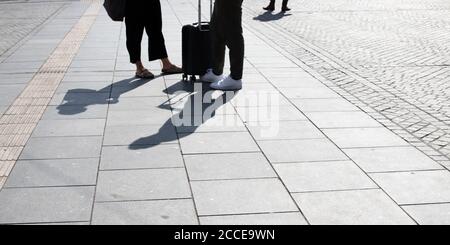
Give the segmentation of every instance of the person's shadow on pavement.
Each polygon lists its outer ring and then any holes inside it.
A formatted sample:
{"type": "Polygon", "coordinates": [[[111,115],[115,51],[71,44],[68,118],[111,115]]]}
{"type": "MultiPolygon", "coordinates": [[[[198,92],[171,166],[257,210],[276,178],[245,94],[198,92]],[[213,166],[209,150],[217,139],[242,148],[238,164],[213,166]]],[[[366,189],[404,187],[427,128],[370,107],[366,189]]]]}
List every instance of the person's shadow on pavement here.
{"type": "Polygon", "coordinates": [[[221,94],[215,98],[213,98],[214,90],[212,90],[206,85],[202,85],[200,89],[192,83],[188,83],[184,81],[181,81],[165,89],[164,92],[173,98],[172,102],[168,101],[165,103],[160,105],[159,108],[170,110],[173,110],[173,116],[166,121],[160,128],[158,132],[155,134],[138,139],[129,145],[129,149],[134,150],[145,149],[150,148],[165,142],[171,142],[183,137],[186,137],[195,132],[198,128],[209,120],[215,117],[217,109],[225,105],[229,102],[236,96],[237,92],[233,91],[225,92],[216,92],[221,94]],[[167,133],[175,126],[179,134],[175,133],[176,134],[167,133]],[[175,105],[169,103],[175,103],[175,105]],[[154,142],[151,144],[148,142],[154,142]]]}
{"type": "Polygon", "coordinates": [[[292,14],[286,14],[286,12],[281,12],[274,14],[272,13],[274,12],[267,11],[252,19],[260,21],[262,22],[266,22],[275,21],[282,19],[284,17],[290,16],[292,14]]]}
{"type": "Polygon", "coordinates": [[[87,111],[88,107],[92,105],[117,104],[121,95],[142,86],[151,81],[151,79],[141,79],[133,77],[134,78],[125,79],[107,86],[99,90],[85,89],[72,89],[68,91],[64,97],[63,102],[57,108],[59,114],[64,115],[73,115],[80,114],[87,111]]]}

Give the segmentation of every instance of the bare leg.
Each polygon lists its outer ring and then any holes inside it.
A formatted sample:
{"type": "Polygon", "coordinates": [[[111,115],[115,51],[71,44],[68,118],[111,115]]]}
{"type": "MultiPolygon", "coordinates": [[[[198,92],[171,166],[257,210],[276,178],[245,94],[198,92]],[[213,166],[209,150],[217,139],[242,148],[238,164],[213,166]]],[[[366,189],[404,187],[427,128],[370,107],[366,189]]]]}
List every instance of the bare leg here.
{"type": "Polygon", "coordinates": [[[141,61],[137,61],[135,65],[136,65],[136,71],[139,73],[143,71],[144,69],[145,71],[145,68],[142,63],[141,61]]]}

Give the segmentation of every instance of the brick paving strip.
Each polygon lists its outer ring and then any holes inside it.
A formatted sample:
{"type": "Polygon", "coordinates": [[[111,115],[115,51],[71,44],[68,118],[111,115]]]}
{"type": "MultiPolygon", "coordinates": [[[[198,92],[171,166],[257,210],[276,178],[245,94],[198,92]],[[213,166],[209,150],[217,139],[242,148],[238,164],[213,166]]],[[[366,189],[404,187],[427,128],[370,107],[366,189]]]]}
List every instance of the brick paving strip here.
{"type": "Polygon", "coordinates": [[[38,123],[70,65],[73,59],[79,50],[82,42],[85,39],[101,8],[101,1],[94,0],[78,22],[61,42],[42,66],[19,96],[11,105],[0,119],[0,189],[3,187],[9,174],[19,157],[34,129],[38,123]]]}

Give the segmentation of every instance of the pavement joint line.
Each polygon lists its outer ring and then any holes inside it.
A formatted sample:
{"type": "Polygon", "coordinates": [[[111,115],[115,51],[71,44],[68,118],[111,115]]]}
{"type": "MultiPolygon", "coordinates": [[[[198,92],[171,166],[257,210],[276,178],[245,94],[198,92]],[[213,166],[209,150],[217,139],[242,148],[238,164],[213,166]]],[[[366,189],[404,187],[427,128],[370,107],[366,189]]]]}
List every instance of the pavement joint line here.
{"type": "Polygon", "coordinates": [[[377,190],[383,190],[380,188],[351,188],[349,189],[344,189],[326,190],[308,191],[290,192],[293,194],[301,194],[318,193],[323,193],[340,192],[345,192],[360,191],[377,190]]]}
{"type": "Polygon", "coordinates": [[[194,153],[182,153],[183,156],[187,156],[204,155],[214,155],[223,154],[221,155],[230,154],[235,154],[252,153],[261,153],[261,151],[246,151],[244,152],[216,152],[194,153]]]}
{"type": "Polygon", "coordinates": [[[123,169],[101,169],[98,171],[103,172],[107,172],[124,171],[139,171],[156,170],[160,170],[177,169],[184,169],[184,167],[156,167],[152,168],[141,168],[123,169]]]}
{"type": "Polygon", "coordinates": [[[140,199],[132,200],[134,199],[128,200],[123,200],[105,201],[95,201],[94,203],[100,204],[109,203],[121,203],[140,202],[152,202],[165,201],[169,201],[188,200],[193,200],[193,199],[192,195],[190,198],[167,198],[149,199],[140,199]]]}
{"type": "Polygon", "coordinates": [[[1,225],[38,225],[53,224],[57,225],[60,224],[69,224],[86,223],[90,221],[83,221],[85,220],[78,221],[74,221],[70,220],[72,221],[66,221],[48,222],[37,222],[23,223],[17,222],[19,223],[6,223],[1,225]]]}
{"type": "MultiPolygon", "coordinates": [[[[25,106],[21,105],[24,98],[44,98],[52,96],[63,79],[72,61],[91,27],[94,23],[95,17],[99,12],[101,8],[101,4],[99,0],[93,0],[82,16],[53,51],[48,58],[42,65],[34,76],[22,92],[11,105],[8,109],[5,115],[12,114],[20,115],[29,114],[29,109],[39,109],[33,113],[36,117],[41,118],[47,106],[48,105],[36,106],[32,103],[25,106]],[[20,111],[15,110],[20,108],[20,111]]],[[[17,161],[26,144],[16,147],[0,147],[0,160],[17,161]]],[[[30,138],[33,130],[37,126],[38,122],[34,122],[25,134],[30,138]]],[[[17,130],[25,130],[20,128],[13,130],[9,130],[10,134],[17,134],[17,130]]],[[[0,191],[4,184],[5,183],[1,183],[0,191]]],[[[3,115],[0,119],[2,122],[3,115]]]]}
{"type": "Polygon", "coordinates": [[[244,177],[240,178],[226,178],[220,179],[222,178],[214,179],[194,179],[189,181],[194,182],[213,182],[228,181],[232,181],[249,180],[263,180],[272,179],[276,179],[280,180],[280,178],[276,177],[244,177]]]}
{"type": "Polygon", "coordinates": [[[198,216],[201,217],[218,217],[235,216],[240,216],[255,215],[259,215],[276,214],[293,214],[300,213],[301,215],[301,212],[297,211],[279,211],[275,212],[262,212],[248,213],[244,213],[226,214],[220,214],[202,215],[198,216]]]}
{"type": "Polygon", "coordinates": [[[400,206],[408,207],[415,206],[419,206],[434,205],[445,205],[450,204],[450,202],[436,202],[432,203],[423,203],[407,204],[401,204],[400,206]]]}
{"type": "Polygon", "coordinates": [[[85,185],[82,184],[78,185],[51,185],[33,186],[24,186],[12,187],[4,186],[3,188],[4,190],[19,189],[40,189],[57,188],[69,188],[86,187],[92,187],[96,186],[92,184],[88,185],[85,185]]]}
{"type": "Polygon", "coordinates": [[[443,171],[447,172],[447,171],[442,165],[440,169],[427,169],[409,170],[403,170],[385,171],[378,171],[374,172],[370,171],[367,171],[368,174],[383,174],[400,173],[406,173],[423,172],[439,172],[443,171]]]}

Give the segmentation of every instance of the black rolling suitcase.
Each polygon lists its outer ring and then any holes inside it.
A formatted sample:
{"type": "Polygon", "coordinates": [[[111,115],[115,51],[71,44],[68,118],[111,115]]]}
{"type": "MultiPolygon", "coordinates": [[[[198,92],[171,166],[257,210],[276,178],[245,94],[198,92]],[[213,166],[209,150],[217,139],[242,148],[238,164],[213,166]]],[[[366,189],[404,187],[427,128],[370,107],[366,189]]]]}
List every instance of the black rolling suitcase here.
{"type": "MultiPolygon", "coordinates": [[[[212,67],[211,47],[210,26],[209,22],[202,22],[201,19],[201,0],[199,0],[199,18],[198,22],[191,25],[183,26],[182,31],[182,60],[183,76],[183,80],[187,80],[196,81],[196,76],[200,76],[205,74],[207,70],[212,67]]],[[[212,0],[210,0],[210,10],[212,14],[212,0]]]]}

